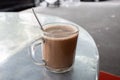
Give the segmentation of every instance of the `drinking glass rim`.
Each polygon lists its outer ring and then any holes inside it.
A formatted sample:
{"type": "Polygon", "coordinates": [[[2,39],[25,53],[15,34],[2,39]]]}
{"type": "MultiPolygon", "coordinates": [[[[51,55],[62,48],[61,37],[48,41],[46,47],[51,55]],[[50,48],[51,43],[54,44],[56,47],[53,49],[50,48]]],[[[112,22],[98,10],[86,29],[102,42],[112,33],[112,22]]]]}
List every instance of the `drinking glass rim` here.
{"type": "MultiPolygon", "coordinates": [[[[76,29],[74,32],[66,33],[66,35],[70,35],[75,34],[79,32],[79,25],[69,22],[70,23],[60,22],[50,22],[52,23],[47,23],[43,25],[43,29],[44,29],[44,26],[48,26],[57,25],[61,25],[70,26],[76,29]]],[[[45,34],[53,34],[48,32],[47,32],[43,30],[44,35],[45,34]]]]}

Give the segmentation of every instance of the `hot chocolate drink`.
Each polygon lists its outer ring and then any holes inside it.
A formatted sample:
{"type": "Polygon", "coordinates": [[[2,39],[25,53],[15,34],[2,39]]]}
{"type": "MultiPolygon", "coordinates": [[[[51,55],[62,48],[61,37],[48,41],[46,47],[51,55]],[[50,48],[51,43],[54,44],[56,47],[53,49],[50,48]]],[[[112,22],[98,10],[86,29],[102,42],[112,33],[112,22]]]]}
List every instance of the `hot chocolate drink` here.
{"type": "Polygon", "coordinates": [[[45,41],[43,45],[43,57],[45,61],[47,66],[54,69],[58,69],[67,68],[71,67],[74,61],[75,56],[76,44],[77,44],[78,30],[76,27],[64,25],[50,25],[52,26],[48,26],[44,28],[45,33],[44,34],[44,39],[45,41]]]}

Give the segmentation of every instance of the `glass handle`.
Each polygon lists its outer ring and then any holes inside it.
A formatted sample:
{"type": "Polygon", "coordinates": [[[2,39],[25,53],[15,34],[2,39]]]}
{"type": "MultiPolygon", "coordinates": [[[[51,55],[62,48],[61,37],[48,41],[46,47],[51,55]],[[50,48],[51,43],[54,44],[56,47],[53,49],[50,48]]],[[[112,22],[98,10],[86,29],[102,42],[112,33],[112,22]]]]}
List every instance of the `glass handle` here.
{"type": "Polygon", "coordinates": [[[43,62],[38,62],[40,61],[36,60],[35,56],[36,58],[35,52],[35,48],[45,42],[44,41],[41,37],[40,39],[36,40],[32,43],[30,47],[30,52],[31,50],[30,54],[32,58],[32,59],[36,65],[45,66],[45,61],[44,60],[40,60],[43,62]]]}

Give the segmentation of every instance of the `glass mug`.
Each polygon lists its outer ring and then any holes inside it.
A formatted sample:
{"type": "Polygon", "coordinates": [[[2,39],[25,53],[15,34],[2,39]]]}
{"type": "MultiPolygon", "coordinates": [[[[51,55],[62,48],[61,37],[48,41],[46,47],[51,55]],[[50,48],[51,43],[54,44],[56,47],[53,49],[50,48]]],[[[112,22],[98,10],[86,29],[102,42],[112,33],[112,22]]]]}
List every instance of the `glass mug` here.
{"type": "Polygon", "coordinates": [[[52,23],[48,24],[44,26],[43,25],[44,31],[42,31],[42,35],[38,40],[34,41],[31,45],[31,56],[34,61],[37,65],[45,66],[47,70],[48,70],[55,73],[63,73],[71,70],[72,69],[75,57],[77,41],[78,36],[79,32],[78,25],[76,25],[68,23],[52,23]],[[35,53],[35,47],[39,45],[41,45],[42,51],[42,59],[43,63],[38,62],[35,57],[36,56],[35,53]]]}

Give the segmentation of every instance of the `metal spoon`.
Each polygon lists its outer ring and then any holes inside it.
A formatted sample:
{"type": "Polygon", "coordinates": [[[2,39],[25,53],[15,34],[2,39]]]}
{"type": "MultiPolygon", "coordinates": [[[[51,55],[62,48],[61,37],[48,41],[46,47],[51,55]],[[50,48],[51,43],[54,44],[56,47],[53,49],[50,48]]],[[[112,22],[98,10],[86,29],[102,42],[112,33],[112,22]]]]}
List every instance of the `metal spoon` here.
{"type": "Polygon", "coordinates": [[[37,17],[37,16],[33,8],[32,7],[32,11],[34,15],[37,20],[37,21],[40,26],[40,28],[43,32],[44,30],[38,18],[37,17]]]}

